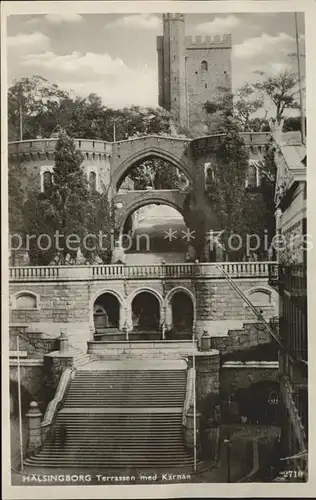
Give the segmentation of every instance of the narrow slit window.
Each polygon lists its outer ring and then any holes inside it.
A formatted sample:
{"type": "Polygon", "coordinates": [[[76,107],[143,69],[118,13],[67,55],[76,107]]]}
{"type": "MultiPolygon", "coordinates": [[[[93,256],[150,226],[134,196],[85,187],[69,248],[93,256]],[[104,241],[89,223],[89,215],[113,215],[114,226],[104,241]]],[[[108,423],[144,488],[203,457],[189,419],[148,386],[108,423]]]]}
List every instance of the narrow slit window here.
{"type": "Polygon", "coordinates": [[[52,172],[48,171],[45,171],[43,175],[43,192],[46,193],[51,189],[53,180],[53,176],[52,172]]]}
{"type": "Polygon", "coordinates": [[[89,186],[91,191],[95,192],[96,190],[97,185],[96,184],[96,173],[92,171],[92,172],[89,173],[89,186]]]}

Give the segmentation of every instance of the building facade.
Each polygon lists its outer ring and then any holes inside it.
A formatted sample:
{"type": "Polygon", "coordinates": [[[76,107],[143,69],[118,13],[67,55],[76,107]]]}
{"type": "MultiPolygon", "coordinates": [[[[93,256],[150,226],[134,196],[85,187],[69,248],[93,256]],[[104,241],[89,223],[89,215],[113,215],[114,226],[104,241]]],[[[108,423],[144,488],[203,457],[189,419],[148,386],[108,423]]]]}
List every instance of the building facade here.
{"type": "Polygon", "coordinates": [[[171,112],[175,124],[190,130],[195,123],[200,123],[204,112],[203,107],[207,101],[215,102],[224,91],[231,91],[232,86],[231,73],[231,55],[232,43],[230,34],[200,37],[185,36],[185,15],[173,13],[163,15],[163,36],[157,36],[159,91],[159,105],[171,112]]]}
{"type": "Polygon", "coordinates": [[[306,147],[302,143],[299,133],[276,135],[276,144],[275,159],[277,166],[277,177],[275,197],[277,228],[282,248],[278,251],[279,265],[279,279],[275,284],[279,294],[279,327],[282,344],[280,351],[280,388],[282,417],[281,449],[283,457],[281,463],[285,477],[289,473],[288,479],[306,479],[308,439],[308,363],[307,340],[307,256],[306,177],[306,147]]]}

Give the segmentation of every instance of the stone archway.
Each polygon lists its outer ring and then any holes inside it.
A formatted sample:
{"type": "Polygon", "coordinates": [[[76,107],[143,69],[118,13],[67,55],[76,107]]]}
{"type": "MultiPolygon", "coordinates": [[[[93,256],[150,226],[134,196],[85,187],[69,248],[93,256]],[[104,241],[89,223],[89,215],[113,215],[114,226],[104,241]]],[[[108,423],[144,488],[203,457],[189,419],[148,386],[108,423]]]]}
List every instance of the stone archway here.
{"type": "Polygon", "coordinates": [[[183,217],[184,213],[184,205],[187,194],[187,192],[176,189],[172,190],[132,191],[128,193],[117,195],[114,200],[115,206],[116,207],[115,212],[116,223],[117,227],[120,227],[121,235],[122,233],[126,222],[129,216],[134,213],[138,209],[148,205],[166,205],[178,211],[183,217]]]}
{"type": "Polygon", "coordinates": [[[131,167],[135,164],[141,161],[145,161],[154,158],[165,160],[178,169],[192,182],[194,177],[194,169],[187,153],[188,140],[157,136],[148,136],[113,144],[112,159],[111,165],[112,173],[111,185],[113,195],[117,190],[117,185],[131,167]]]}
{"type": "Polygon", "coordinates": [[[155,331],[153,332],[159,331],[160,327],[160,306],[159,301],[155,295],[148,291],[141,291],[140,293],[136,294],[131,303],[132,323],[132,327],[133,331],[145,332],[155,331]]]}
{"type": "Polygon", "coordinates": [[[166,298],[166,327],[168,331],[168,338],[172,339],[175,338],[179,338],[183,339],[187,338],[191,339],[195,328],[195,299],[192,293],[187,289],[183,287],[177,287],[169,292],[166,298]]]}
{"type": "Polygon", "coordinates": [[[103,336],[109,333],[113,333],[117,331],[121,328],[121,304],[118,298],[112,293],[107,291],[102,293],[98,296],[94,302],[93,307],[93,314],[94,334],[95,340],[102,340],[103,336]]]}

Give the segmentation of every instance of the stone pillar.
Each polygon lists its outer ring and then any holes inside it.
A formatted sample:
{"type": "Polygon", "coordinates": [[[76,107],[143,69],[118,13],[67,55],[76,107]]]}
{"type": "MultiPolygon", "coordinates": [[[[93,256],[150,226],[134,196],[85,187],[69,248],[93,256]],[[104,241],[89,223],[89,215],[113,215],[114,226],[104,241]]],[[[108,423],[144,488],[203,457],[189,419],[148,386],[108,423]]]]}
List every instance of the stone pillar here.
{"type": "Polygon", "coordinates": [[[41,422],[42,414],[38,407],[38,405],[34,400],[30,404],[30,408],[26,415],[28,419],[28,438],[27,451],[28,455],[33,455],[40,449],[42,444],[41,435],[41,422]]]}
{"type": "Polygon", "coordinates": [[[64,353],[68,351],[68,338],[66,332],[63,330],[61,330],[61,334],[59,338],[60,344],[60,353],[64,353]]]}
{"type": "MultiPolygon", "coordinates": [[[[186,415],[185,432],[185,443],[188,449],[193,453],[194,449],[194,409],[192,405],[188,410],[186,415]]],[[[196,436],[197,454],[200,449],[200,422],[201,414],[196,410],[196,436]]]]}
{"type": "Polygon", "coordinates": [[[196,356],[196,393],[198,409],[207,417],[213,414],[213,409],[212,396],[219,394],[219,383],[220,361],[219,353],[216,349],[203,355],[196,356]]]}

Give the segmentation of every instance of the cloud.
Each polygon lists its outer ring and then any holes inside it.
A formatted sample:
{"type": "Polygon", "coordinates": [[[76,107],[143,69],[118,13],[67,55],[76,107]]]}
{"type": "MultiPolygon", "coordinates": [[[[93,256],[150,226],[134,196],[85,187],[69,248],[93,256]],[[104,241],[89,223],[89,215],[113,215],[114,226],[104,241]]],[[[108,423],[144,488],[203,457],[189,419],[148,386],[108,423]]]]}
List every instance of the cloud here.
{"type": "Polygon", "coordinates": [[[161,21],[158,16],[150,14],[137,14],[125,16],[107,24],[105,27],[107,29],[111,29],[119,27],[122,28],[142,29],[149,30],[155,30],[161,28],[161,21]]]}
{"type": "Polygon", "coordinates": [[[36,32],[28,34],[25,33],[7,37],[7,45],[9,49],[17,49],[19,53],[27,51],[38,52],[42,52],[40,51],[47,50],[50,46],[50,40],[47,36],[40,32],[36,32]]]}
{"type": "Polygon", "coordinates": [[[82,53],[76,51],[69,54],[62,55],[58,55],[50,51],[38,54],[29,54],[24,57],[22,64],[24,66],[30,66],[35,69],[40,69],[51,70],[58,73],[71,74],[83,78],[92,74],[105,76],[125,73],[128,69],[124,62],[120,58],[113,59],[107,54],[98,54],[90,52],[82,53]]]}
{"type": "Polygon", "coordinates": [[[250,38],[246,39],[240,44],[233,46],[233,53],[236,58],[243,59],[250,59],[254,57],[265,54],[269,57],[269,53],[270,51],[275,54],[276,52],[285,54],[292,48],[295,41],[294,38],[287,34],[282,32],[276,36],[272,36],[265,33],[258,37],[250,38]]]}
{"type": "Polygon", "coordinates": [[[104,104],[115,107],[127,106],[133,104],[139,105],[156,106],[158,89],[156,68],[145,66],[133,68],[127,66],[123,60],[118,58],[114,59],[107,53],[99,54],[90,52],[86,53],[75,52],[64,55],[58,55],[50,50],[40,54],[28,54],[23,57],[22,66],[33,72],[38,72],[50,81],[55,81],[63,88],[74,91],[77,95],[86,96],[93,91],[102,97],[104,104]]]}
{"type": "Polygon", "coordinates": [[[83,21],[83,17],[79,14],[75,13],[52,13],[44,16],[45,19],[49,22],[55,24],[64,23],[62,22],[78,23],[83,21]]]}
{"type": "Polygon", "coordinates": [[[44,16],[39,15],[38,16],[32,17],[28,19],[25,21],[25,25],[33,25],[38,23],[43,17],[44,16]]]}
{"type": "Polygon", "coordinates": [[[197,33],[205,34],[212,33],[226,33],[233,28],[235,28],[241,24],[241,20],[234,15],[230,15],[225,17],[217,17],[212,21],[198,24],[195,29],[197,33]]]}

